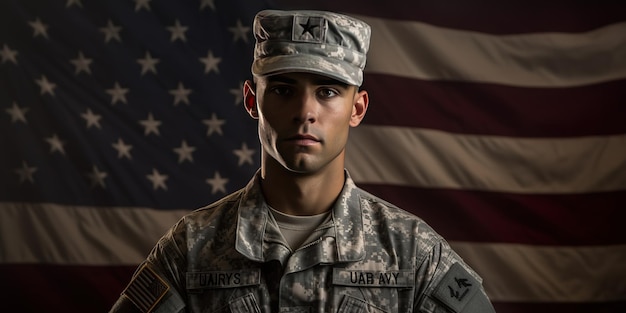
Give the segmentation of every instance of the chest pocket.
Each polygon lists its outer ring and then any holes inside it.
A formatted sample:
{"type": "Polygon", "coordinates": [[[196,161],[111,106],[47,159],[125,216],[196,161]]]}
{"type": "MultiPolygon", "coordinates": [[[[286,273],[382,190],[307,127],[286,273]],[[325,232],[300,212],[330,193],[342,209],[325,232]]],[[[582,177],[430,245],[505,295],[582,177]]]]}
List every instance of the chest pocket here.
{"type": "Polygon", "coordinates": [[[342,300],[337,312],[338,313],[386,313],[386,311],[369,304],[363,300],[352,297],[348,295],[345,295],[342,300]]]}
{"type": "Polygon", "coordinates": [[[253,294],[249,293],[250,294],[234,299],[229,302],[230,311],[234,313],[260,313],[261,311],[255,298],[253,294]]]}
{"type": "Polygon", "coordinates": [[[338,308],[337,312],[345,313],[350,312],[409,312],[412,305],[412,291],[414,287],[414,272],[406,270],[376,271],[339,268],[335,268],[333,272],[333,282],[335,293],[335,299],[339,300],[338,308]]]}
{"type": "Polygon", "coordinates": [[[226,271],[188,272],[186,275],[187,292],[192,312],[215,313],[258,313],[262,312],[253,290],[259,291],[260,279],[260,269],[244,269],[246,270],[226,271]]]}

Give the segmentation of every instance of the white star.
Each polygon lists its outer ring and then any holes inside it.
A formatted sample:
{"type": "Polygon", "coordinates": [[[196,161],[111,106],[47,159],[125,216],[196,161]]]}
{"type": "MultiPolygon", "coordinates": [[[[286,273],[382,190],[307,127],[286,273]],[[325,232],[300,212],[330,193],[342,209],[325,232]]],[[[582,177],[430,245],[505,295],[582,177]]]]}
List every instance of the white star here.
{"type": "Polygon", "coordinates": [[[119,26],[115,26],[111,20],[108,20],[107,25],[106,27],[102,27],[98,29],[105,35],[105,43],[108,43],[111,39],[115,39],[116,41],[121,42],[121,38],[119,33],[122,29],[123,28],[119,26]]]}
{"type": "Polygon", "coordinates": [[[221,177],[220,173],[216,171],[213,178],[206,179],[206,183],[211,185],[212,187],[212,194],[214,194],[218,192],[219,191],[226,194],[226,190],[225,186],[227,182],[228,183],[229,179],[221,177]]]}
{"type": "Polygon", "coordinates": [[[65,152],[64,148],[65,142],[60,139],[59,138],[55,133],[52,137],[46,138],[45,139],[50,145],[50,153],[57,151],[65,156],[65,152]]]}
{"type": "Polygon", "coordinates": [[[126,145],[122,139],[118,138],[118,142],[111,145],[118,151],[118,158],[127,157],[125,158],[132,159],[132,157],[130,153],[131,148],[132,150],[132,145],[126,145]]]}
{"type": "Polygon", "coordinates": [[[157,75],[157,71],[155,65],[160,62],[160,59],[152,58],[152,57],[148,51],[146,51],[145,58],[141,59],[137,59],[137,62],[142,66],[141,75],[143,75],[149,71],[157,75]]]}
{"type": "Polygon", "coordinates": [[[17,168],[13,171],[19,175],[19,182],[22,183],[26,181],[28,181],[32,183],[34,183],[34,181],[33,174],[37,171],[37,167],[29,167],[27,163],[24,161],[22,162],[22,166],[21,168],[17,168]]]}
{"type": "Polygon", "coordinates": [[[151,181],[153,185],[153,189],[156,190],[159,188],[161,188],[165,190],[167,190],[167,186],[166,186],[165,182],[168,178],[168,175],[161,175],[157,170],[153,168],[152,173],[151,175],[146,175],[147,179],[151,181]]]}
{"type": "Polygon", "coordinates": [[[142,8],[144,8],[149,11],[151,10],[149,2],[152,0],[134,0],[135,4],[135,11],[139,11],[142,8]]]}
{"type": "Polygon", "coordinates": [[[144,135],[146,136],[152,133],[157,134],[155,135],[160,135],[158,128],[162,123],[161,121],[155,120],[152,114],[153,113],[149,113],[148,118],[147,120],[140,120],[139,123],[144,126],[144,135]]]}
{"type": "Polygon", "coordinates": [[[247,34],[249,32],[250,28],[251,27],[243,26],[241,20],[238,19],[235,27],[231,27],[227,28],[233,33],[233,42],[237,42],[238,39],[242,39],[245,43],[248,43],[248,39],[247,34]]]}
{"type": "Polygon", "coordinates": [[[214,133],[214,132],[220,134],[218,135],[223,135],[223,130],[222,132],[221,126],[227,121],[220,119],[218,119],[215,113],[212,113],[211,118],[212,119],[208,119],[202,120],[203,124],[207,125],[207,137],[214,133]]]}
{"type": "Polygon", "coordinates": [[[66,4],[66,8],[72,6],[74,4],[75,4],[80,7],[82,8],[83,4],[82,6],[81,0],[67,0],[66,4]]]}
{"type": "Polygon", "coordinates": [[[92,61],[92,59],[86,59],[81,50],[78,53],[78,57],[75,59],[70,60],[70,61],[75,67],[75,73],[76,75],[83,71],[87,73],[87,74],[91,74],[90,65],[92,61]]]}
{"type": "Polygon", "coordinates": [[[240,166],[244,164],[244,163],[248,163],[253,164],[252,155],[254,155],[255,151],[254,149],[249,149],[246,144],[245,141],[242,145],[241,149],[237,149],[233,150],[233,153],[239,157],[238,165],[240,166]]]}
{"type": "Polygon", "coordinates": [[[102,188],[104,189],[105,188],[105,184],[104,180],[108,175],[105,171],[100,171],[96,165],[94,165],[92,171],[93,172],[87,172],[86,174],[91,182],[91,186],[92,188],[98,185],[102,188]]]}
{"type": "Polygon", "coordinates": [[[183,82],[179,82],[178,85],[177,89],[173,89],[169,90],[169,93],[174,96],[174,105],[177,106],[181,101],[188,105],[189,105],[189,100],[188,98],[189,94],[193,91],[190,89],[185,89],[183,84],[181,83],[183,82]]]}
{"type": "Polygon", "coordinates": [[[212,72],[210,71],[215,71],[215,73],[219,74],[219,70],[218,66],[221,61],[221,58],[218,58],[214,57],[212,51],[209,50],[206,58],[199,58],[200,62],[201,62],[205,65],[205,69],[204,74],[212,72]]]}
{"type": "Polygon", "coordinates": [[[33,29],[33,37],[37,37],[39,34],[47,39],[48,37],[47,31],[48,25],[42,23],[40,19],[38,18],[37,18],[33,21],[29,22],[30,25],[33,29]]]}
{"type": "MultiPolygon", "coordinates": [[[[241,87],[239,87],[235,88],[229,89],[229,93],[231,93],[234,97],[234,104],[237,105],[241,104],[243,100],[243,93],[241,87]]],[[[240,82],[239,86],[242,86],[244,82],[240,82]]]]}
{"type": "Polygon", "coordinates": [[[50,95],[54,96],[54,89],[56,88],[56,84],[53,83],[49,81],[48,80],[43,74],[40,79],[35,80],[38,85],[39,85],[41,90],[40,93],[42,95],[46,93],[50,94],[50,95]]]}
{"type": "Polygon", "coordinates": [[[97,115],[92,112],[91,109],[87,109],[87,112],[80,115],[86,120],[87,124],[87,129],[88,129],[93,126],[94,126],[99,129],[101,129],[101,126],[99,122],[102,116],[101,115],[97,115]]]}
{"type": "Polygon", "coordinates": [[[7,61],[9,61],[17,65],[17,61],[16,57],[18,53],[17,50],[12,50],[5,44],[4,43],[3,48],[0,52],[1,62],[4,63],[7,61]]]}
{"type": "Polygon", "coordinates": [[[21,121],[27,124],[27,121],[25,117],[25,113],[29,111],[29,108],[26,107],[22,108],[18,106],[15,102],[13,102],[12,107],[4,110],[10,115],[11,115],[11,122],[14,123],[18,121],[21,121]]]}
{"type": "Polygon", "coordinates": [[[112,106],[116,104],[116,102],[120,101],[123,103],[127,103],[126,96],[125,96],[128,91],[129,93],[129,88],[122,88],[117,81],[116,81],[113,88],[109,89],[106,90],[106,93],[110,94],[112,98],[111,102],[112,106]]]}
{"type": "Polygon", "coordinates": [[[178,159],[178,163],[181,163],[187,160],[193,163],[193,158],[192,154],[196,149],[196,148],[192,146],[188,146],[185,140],[183,140],[181,146],[181,147],[173,149],[175,153],[177,153],[179,157],[178,159]]]}
{"type": "Polygon", "coordinates": [[[215,7],[214,0],[201,0],[200,9],[201,10],[202,10],[206,7],[208,7],[212,10],[215,11],[215,7]]]}
{"type": "Polygon", "coordinates": [[[187,31],[188,27],[184,26],[181,25],[178,19],[176,19],[175,22],[174,26],[172,26],[166,27],[169,32],[170,30],[171,34],[171,39],[170,37],[171,42],[173,42],[177,39],[179,39],[185,43],[186,39],[185,32],[187,31]]]}

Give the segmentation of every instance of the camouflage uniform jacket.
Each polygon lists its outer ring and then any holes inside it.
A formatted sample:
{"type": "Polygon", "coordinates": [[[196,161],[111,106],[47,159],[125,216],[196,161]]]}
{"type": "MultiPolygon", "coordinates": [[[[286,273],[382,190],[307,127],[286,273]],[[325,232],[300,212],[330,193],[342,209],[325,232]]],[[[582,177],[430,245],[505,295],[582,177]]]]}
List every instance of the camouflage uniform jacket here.
{"type": "Polygon", "coordinates": [[[419,218],[358,188],[346,173],[346,182],[326,224],[322,222],[323,235],[294,251],[289,248],[269,210],[260,190],[258,173],[246,187],[206,207],[197,210],[182,218],[155,246],[111,312],[149,311],[158,312],[455,312],[494,312],[477,276],[450,247],[446,241],[419,218]]]}

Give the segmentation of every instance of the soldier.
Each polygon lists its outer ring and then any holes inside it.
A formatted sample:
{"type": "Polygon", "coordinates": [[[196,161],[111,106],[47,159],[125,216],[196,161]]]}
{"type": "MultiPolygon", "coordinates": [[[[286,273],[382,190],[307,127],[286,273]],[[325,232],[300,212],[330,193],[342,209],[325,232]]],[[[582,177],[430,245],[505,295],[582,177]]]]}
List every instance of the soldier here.
{"type": "Polygon", "coordinates": [[[495,312],[481,284],[481,279],[451,248],[448,243],[421,219],[357,187],[344,167],[345,150],[349,129],[360,124],[368,108],[368,92],[360,90],[370,37],[370,27],[362,21],[344,15],[319,11],[284,11],[266,10],[258,13],[253,21],[256,43],[252,68],[254,81],[246,81],[243,87],[245,108],[251,117],[258,120],[259,139],[262,145],[261,168],[244,188],[212,204],[186,215],[162,237],[136,272],[111,312],[444,312],[495,312]]]}

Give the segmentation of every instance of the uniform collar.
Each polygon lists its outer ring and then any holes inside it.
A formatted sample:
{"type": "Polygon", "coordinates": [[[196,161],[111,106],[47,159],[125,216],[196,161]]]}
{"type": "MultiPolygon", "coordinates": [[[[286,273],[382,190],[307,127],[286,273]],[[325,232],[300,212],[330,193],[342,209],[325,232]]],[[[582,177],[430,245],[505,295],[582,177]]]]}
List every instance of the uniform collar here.
{"type": "MultiPolygon", "coordinates": [[[[280,234],[272,230],[277,228],[267,225],[271,220],[268,206],[262,194],[260,186],[260,170],[254,176],[244,188],[238,209],[236,250],[245,256],[255,261],[264,262],[270,260],[270,255],[277,251],[265,251],[272,242],[280,241],[280,234]]],[[[345,169],[346,179],[342,190],[332,210],[333,227],[329,228],[326,236],[335,237],[334,249],[336,250],[336,260],[340,262],[357,261],[364,257],[363,217],[361,205],[360,191],[345,169]]]]}

